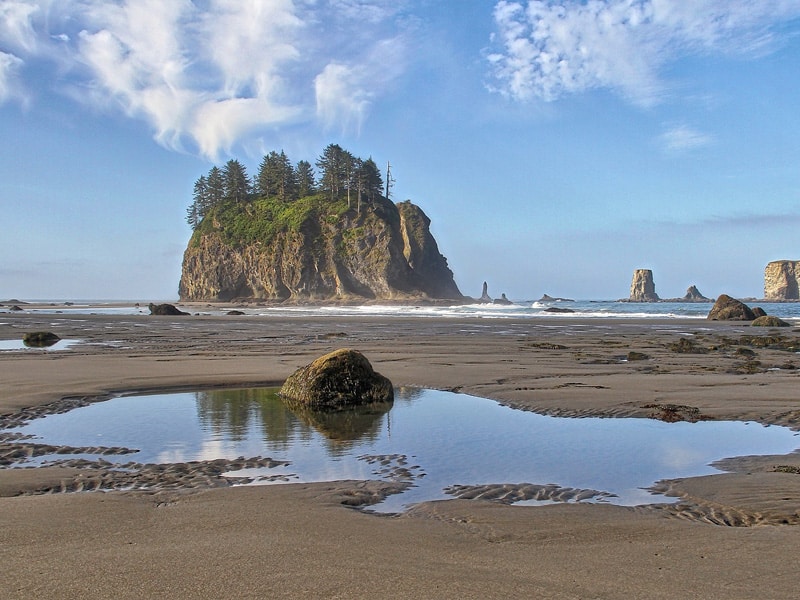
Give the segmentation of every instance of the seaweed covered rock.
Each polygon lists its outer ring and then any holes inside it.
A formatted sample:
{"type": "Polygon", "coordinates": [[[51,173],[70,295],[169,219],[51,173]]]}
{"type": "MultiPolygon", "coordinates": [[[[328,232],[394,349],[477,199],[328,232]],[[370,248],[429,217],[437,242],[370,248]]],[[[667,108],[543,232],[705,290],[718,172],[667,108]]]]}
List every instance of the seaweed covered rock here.
{"type": "Polygon", "coordinates": [[[744,303],[725,294],[721,294],[717,299],[707,317],[708,320],[723,320],[746,321],[753,321],[756,317],[752,310],[744,303]]]}
{"type": "Polygon", "coordinates": [[[157,304],[150,303],[148,307],[150,311],[151,315],[166,316],[171,316],[188,315],[189,313],[180,310],[173,305],[165,303],[156,305],[157,304]]]}
{"type": "Polygon", "coordinates": [[[40,331],[38,332],[31,332],[23,334],[23,342],[26,346],[35,347],[48,347],[53,345],[62,339],[57,334],[47,331],[40,331]]]}
{"type": "Polygon", "coordinates": [[[756,318],[751,324],[751,326],[770,327],[791,327],[791,324],[779,318],[774,316],[764,315],[756,318]]]}
{"type": "Polygon", "coordinates": [[[300,406],[317,410],[334,410],[364,404],[393,401],[393,385],[387,378],[376,372],[363,354],[356,350],[344,348],[334,351],[319,358],[308,365],[297,370],[288,378],[280,390],[280,394],[289,405],[300,406]]]}

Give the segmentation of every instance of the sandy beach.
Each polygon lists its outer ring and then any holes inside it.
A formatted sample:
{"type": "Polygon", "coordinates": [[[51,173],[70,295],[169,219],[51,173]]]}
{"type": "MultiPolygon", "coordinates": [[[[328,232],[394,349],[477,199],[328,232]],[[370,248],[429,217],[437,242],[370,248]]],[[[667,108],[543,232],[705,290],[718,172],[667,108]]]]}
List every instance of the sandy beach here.
{"type": "MultiPolygon", "coordinates": [[[[360,499],[384,493],[381,483],[356,481],[272,486],[231,487],[214,474],[221,466],[197,465],[188,476],[167,468],[146,474],[151,489],[143,491],[78,492],[102,485],[104,474],[85,468],[0,469],[0,589],[7,598],[259,597],[390,598],[796,598],[796,553],[800,538],[800,453],[781,456],[734,458],[720,462],[718,475],[660,482],[659,490],[676,498],[676,503],[633,507],[586,503],[528,507],[478,499],[427,502],[399,516],[374,516],[352,508],[360,499]]],[[[81,342],[65,351],[25,350],[0,352],[0,412],[4,424],[117,393],[278,385],[295,369],[338,347],[357,348],[396,385],[451,390],[488,398],[517,409],[554,415],[657,418],[665,420],[745,420],[800,429],[800,330],[756,329],[742,323],[720,323],[694,319],[450,319],[386,317],[311,317],[76,315],[62,314],[3,313],[0,317],[0,340],[20,339],[25,332],[46,330],[81,342]]],[[[11,457],[25,442],[0,438],[0,457],[11,457]]]]}

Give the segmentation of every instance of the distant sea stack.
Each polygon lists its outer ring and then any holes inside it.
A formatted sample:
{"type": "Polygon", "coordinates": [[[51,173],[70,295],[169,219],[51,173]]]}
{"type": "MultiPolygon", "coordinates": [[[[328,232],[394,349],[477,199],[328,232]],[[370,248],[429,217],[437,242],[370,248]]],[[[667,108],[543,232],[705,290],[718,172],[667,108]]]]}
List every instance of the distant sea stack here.
{"type": "Polygon", "coordinates": [[[694,284],[688,288],[686,293],[681,300],[689,302],[707,302],[711,300],[704,296],[694,284]]]}
{"type": "Polygon", "coordinates": [[[656,302],[660,299],[655,290],[652,270],[646,269],[638,269],[634,271],[630,291],[629,302],[656,302]]]}
{"type": "Polygon", "coordinates": [[[273,300],[278,301],[366,301],[376,300],[407,301],[431,299],[463,299],[445,259],[429,229],[430,220],[420,208],[408,201],[396,204],[380,196],[362,204],[343,199],[331,200],[319,194],[282,204],[272,201],[225,203],[210,209],[196,228],[184,254],[179,293],[181,301],[273,300]]]}
{"type": "Polygon", "coordinates": [[[764,298],[768,300],[800,300],[800,261],[787,260],[771,261],[765,268],[764,298]]]}

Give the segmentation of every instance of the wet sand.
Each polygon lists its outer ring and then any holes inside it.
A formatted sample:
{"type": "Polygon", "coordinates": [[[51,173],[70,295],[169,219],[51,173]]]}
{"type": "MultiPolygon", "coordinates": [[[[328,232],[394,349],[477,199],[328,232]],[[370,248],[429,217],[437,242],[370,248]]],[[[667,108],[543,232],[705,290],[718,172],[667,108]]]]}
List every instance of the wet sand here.
{"type": "MultiPolygon", "coordinates": [[[[529,507],[507,505],[518,498],[574,499],[592,492],[510,482],[459,490],[459,500],[425,503],[397,517],[379,517],[351,509],[391,491],[377,481],[231,488],[219,474],[227,465],[191,464],[143,470],[148,490],[74,493],[111,485],[104,470],[80,464],[42,469],[0,469],[0,544],[3,596],[15,598],[58,597],[364,597],[719,598],[796,597],[796,550],[800,537],[800,453],[791,455],[722,461],[720,475],[661,482],[659,489],[679,499],[675,504],[631,508],[587,503],[529,507]]],[[[670,420],[735,419],[800,428],[800,330],[759,330],[740,323],[715,323],[702,320],[569,319],[563,317],[519,320],[367,318],[173,317],[0,313],[0,340],[20,339],[26,331],[48,330],[81,343],[65,351],[27,350],[0,352],[0,412],[5,420],[26,418],[114,393],[278,384],[296,368],[337,347],[359,348],[395,384],[454,390],[490,398],[516,408],[563,416],[630,416],[670,420]]],[[[1,440],[0,454],[19,451],[25,440],[1,440]]]]}

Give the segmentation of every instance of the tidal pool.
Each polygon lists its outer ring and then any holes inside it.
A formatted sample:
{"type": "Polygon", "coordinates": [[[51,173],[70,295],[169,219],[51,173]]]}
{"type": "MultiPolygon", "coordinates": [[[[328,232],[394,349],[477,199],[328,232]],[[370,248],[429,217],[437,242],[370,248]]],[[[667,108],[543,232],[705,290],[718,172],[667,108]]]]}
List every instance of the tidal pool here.
{"type": "MultiPolygon", "coordinates": [[[[626,505],[673,501],[646,491],[658,480],[718,473],[709,463],[726,457],[791,453],[800,445],[797,433],[787,428],[746,422],[667,423],[646,419],[549,417],[502,406],[493,401],[462,394],[413,388],[398,388],[394,403],[335,413],[294,412],[285,406],[273,389],[245,389],[119,397],[31,421],[25,425],[2,432],[30,436],[29,442],[76,447],[125,447],[139,450],[134,454],[102,458],[113,462],[166,463],[262,456],[290,463],[284,466],[229,472],[231,476],[249,476],[257,483],[380,479],[407,484],[405,490],[370,508],[379,512],[398,512],[419,501],[451,498],[456,486],[529,483],[534,485],[597,491],[563,496],[571,502],[582,499],[626,505]]],[[[21,462],[15,466],[35,466],[76,456],[52,455],[21,462]]]]}
{"type": "Polygon", "coordinates": [[[80,342],[80,340],[74,339],[62,339],[48,346],[42,346],[28,345],[20,339],[18,340],[0,340],[0,351],[36,350],[52,351],[63,350],[67,350],[72,346],[80,342]]]}

